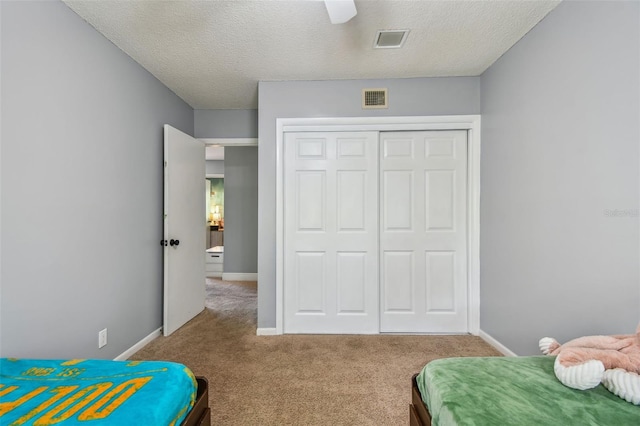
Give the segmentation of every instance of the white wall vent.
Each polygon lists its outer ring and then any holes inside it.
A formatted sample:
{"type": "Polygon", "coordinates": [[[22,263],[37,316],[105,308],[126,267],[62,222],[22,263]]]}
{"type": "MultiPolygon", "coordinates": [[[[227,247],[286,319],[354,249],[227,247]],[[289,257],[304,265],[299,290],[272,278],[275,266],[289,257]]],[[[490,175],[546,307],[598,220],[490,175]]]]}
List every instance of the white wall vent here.
{"type": "Polygon", "coordinates": [[[388,93],[386,88],[376,88],[372,89],[362,89],[362,109],[375,109],[388,108],[388,93]]]}

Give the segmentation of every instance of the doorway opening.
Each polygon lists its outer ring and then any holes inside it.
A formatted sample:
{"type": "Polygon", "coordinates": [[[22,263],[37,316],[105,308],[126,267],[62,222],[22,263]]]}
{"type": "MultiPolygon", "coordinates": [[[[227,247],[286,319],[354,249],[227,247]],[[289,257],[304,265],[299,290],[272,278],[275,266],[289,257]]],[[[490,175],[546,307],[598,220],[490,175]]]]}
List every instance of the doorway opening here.
{"type": "MultiPolygon", "coordinates": [[[[246,222],[247,213],[254,204],[257,211],[257,192],[248,187],[254,173],[257,179],[257,164],[250,168],[250,162],[244,162],[246,150],[257,145],[257,139],[200,139],[205,143],[206,177],[206,220],[205,306],[214,316],[226,319],[234,319],[255,326],[257,322],[257,273],[244,273],[254,271],[242,268],[246,262],[247,244],[251,244],[252,237],[246,234],[252,229],[246,222]],[[229,174],[225,173],[225,167],[229,165],[229,174]],[[231,256],[234,248],[236,255],[231,256]]],[[[257,246],[257,229],[255,239],[257,246]]]]}

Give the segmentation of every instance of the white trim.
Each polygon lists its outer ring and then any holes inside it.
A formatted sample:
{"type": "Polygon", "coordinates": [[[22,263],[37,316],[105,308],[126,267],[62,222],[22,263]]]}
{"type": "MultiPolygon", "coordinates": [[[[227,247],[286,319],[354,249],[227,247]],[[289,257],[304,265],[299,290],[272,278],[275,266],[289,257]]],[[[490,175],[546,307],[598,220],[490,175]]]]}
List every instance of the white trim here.
{"type": "Polygon", "coordinates": [[[467,247],[468,253],[467,268],[468,290],[468,332],[476,336],[480,331],[480,194],[481,188],[480,184],[481,176],[480,171],[481,155],[481,125],[479,115],[477,121],[472,128],[468,129],[468,149],[467,172],[468,185],[467,202],[467,230],[467,247]]]}
{"type": "MultiPolygon", "coordinates": [[[[216,173],[214,174],[206,174],[205,178],[224,178],[224,174],[216,173]]],[[[211,161],[215,161],[217,160],[213,160],[211,161]]]]}
{"type": "Polygon", "coordinates": [[[283,145],[285,132],[318,131],[390,131],[456,130],[469,130],[468,142],[468,190],[467,194],[468,218],[468,332],[477,335],[480,331],[480,265],[479,261],[480,203],[480,133],[481,115],[459,115],[458,116],[366,117],[276,118],[276,124],[276,334],[283,334],[283,275],[284,261],[283,170],[283,145]]]}
{"type": "Polygon", "coordinates": [[[501,353],[506,356],[513,357],[517,357],[516,354],[490,335],[482,330],[479,330],[479,335],[484,341],[492,346],[501,353]]]}
{"type": "Polygon", "coordinates": [[[198,138],[206,145],[231,146],[258,146],[258,138],[198,138]]]}
{"type": "Polygon", "coordinates": [[[283,334],[283,319],[284,311],[283,307],[284,301],[283,281],[284,269],[284,210],[283,212],[284,189],[283,184],[284,180],[284,161],[283,154],[284,132],[284,123],[285,119],[276,119],[276,272],[276,334],[283,334]]]}
{"type": "Polygon", "coordinates": [[[257,328],[256,335],[259,336],[271,336],[280,334],[282,333],[277,333],[276,328],[257,328]]]}
{"type": "Polygon", "coordinates": [[[154,331],[135,344],[130,348],[125,351],[113,360],[119,361],[126,360],[149,343],[161,335],[162,328],[158,328],[158,329],[154,331]]]}
{"type": "Polygon", "coordinates": [[[381,131],[416,130],[451,130],[470,129],[480,122],[480,115],[464,115],[460,116],[437,116],[373,117],[343,117],[331,118],[327,117],[311,118],[276,118],[276,124],[281,123],[284,132],[321,131],[360,131],[364,130],[381,131]]]}
{"type": "Polygon", "coordinates": [[[258,277],[258,273],[224,273],[223,271],[222,276],[222,280],[227,281],[257,281],[258,277]]]}

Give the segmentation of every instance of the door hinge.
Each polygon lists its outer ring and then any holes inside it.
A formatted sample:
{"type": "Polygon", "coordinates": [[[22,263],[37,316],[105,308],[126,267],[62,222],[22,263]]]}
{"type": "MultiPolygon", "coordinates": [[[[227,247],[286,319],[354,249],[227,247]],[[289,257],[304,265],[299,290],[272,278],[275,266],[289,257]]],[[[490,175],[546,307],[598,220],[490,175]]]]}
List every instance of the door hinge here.
{"type": "Polygon", "coordinates": [[[167,165],[167,161],[164,161],[164,166],[166,169],[167,165]]]}

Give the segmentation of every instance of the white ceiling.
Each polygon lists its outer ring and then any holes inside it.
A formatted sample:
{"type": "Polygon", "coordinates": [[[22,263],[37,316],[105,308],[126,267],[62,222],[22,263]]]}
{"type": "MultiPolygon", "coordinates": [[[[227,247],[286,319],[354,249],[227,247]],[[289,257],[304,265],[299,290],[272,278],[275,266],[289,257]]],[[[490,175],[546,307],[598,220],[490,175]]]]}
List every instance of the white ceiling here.
{"type": "Polygon", "coordinates": [[[514,1],[356,0],[357,16],[345,24],[331,25],[323,0],[256,0],[162,1],[64,0],[67,5],[162,82],[195,109],[257,109],[257,82],[261,80],[314,80],[423,77],[440,76],[476,76],[482,73],[558,4],[559,0],[514,1]],[[373,49],[374,36],[379,29],[411,29],[403,49],[373,49]]]}

